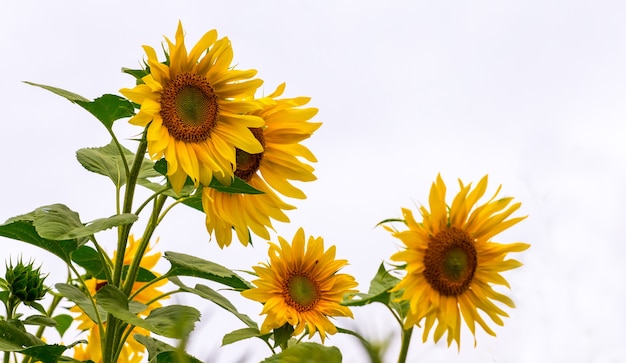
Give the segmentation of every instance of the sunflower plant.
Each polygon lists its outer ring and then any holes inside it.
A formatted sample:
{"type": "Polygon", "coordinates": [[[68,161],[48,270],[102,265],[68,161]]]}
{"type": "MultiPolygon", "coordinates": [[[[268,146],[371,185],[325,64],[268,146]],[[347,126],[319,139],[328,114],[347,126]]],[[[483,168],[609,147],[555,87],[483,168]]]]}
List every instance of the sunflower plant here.
{"type": "Polygon", "coordinates": [[[104,217],[88,221],[64,204],[50,204],[11,218],[0,226],[0,236],[41,247],[67,265],[67,279],[51,283],[33,262],[7,260],[5,277],[0,279],[0,298],[7,310],[0,320],[0,351],[4,352],[4,362],[202,362],[187,351],[187,342],[201,318],[198,307],[172,303],[169,297],[176,294],[193,294],[235,316],[241,323],[219,339],[222,345],[243,344],[249,339],[260,339],[268,347],[266,362],[342,362],[341,348],[328,344],[329,335],[348,334],[365,347],[371,362],[381,362],[387,343],[371,341],[355,331],[339,326],[343,318],[355,318],[351,309],[382,302],[399,325],[402,341],[397,361],[406,362],[414,327],[423,329],[422,339],[425,343],[432,332],[435,343],[446,335],[447,345],[460,342],[462,320],[474,336],[477,323],[487,334],[496,335],[490,324],[502,325],[507,314],[501,306],[515,307],[511,299],[493,288],[499,285],[511,287],[501,273],[522,264],[505,256],[530,247],[524,243],[500,244],[491,239],[526,217],[511,217],[521,206],[509,197],[497,198],[497,191],[489,201],[479,203],[487,189],[487,175],[474,187],[459,181],[460,191],[448,205],[445,184],[439,175],[431,188],[428,207],[420,207],[418,219],[410,209],[402,209],[403,218],[387,219],[379,224],[402,242],[402,247],[378,268],[367,292],[360,292],[355,277],[341,271],[348,263],[333,245],[325,245],[322,237],[307,235],[302,227],[293,236],[283,237],[276,231],[274,222],[289,223],[288,211],[296,208],[283,198],[306,199],[305,193],[293,183],[314,181],[315,155],[303,144],[322,124],[312,120],[319,110],[309,106],[309,97],[284,97],[285,83],[268,95],[258,95],[262,81],[255,70],[240,70],[233,66],[233,49],[227,37],[219,38],[215,29],[206,33],[188,51],[183,28],[180,21],[173,40],[166,37],[161,58],[152,46],[144,46],[145,60],[142,69],[123,69],[135,84],[92,100],[60,88],[28,82],[77,104],[97,119],[112,139],[108,145],[79,149],[75,157],[85,169],[109,179],[115,192],[114,207],[104,217]],[[247,247],[254,237],[268,242],[267,260],[240,273],[197,255],[158,250],[156,233],[173,207],[190,208],[204,214],[206,235],[221,248],[228,247],[234,238],[247,247]],[[262,303],[257,313],[265,318],[261,324],[237,308],[238,301],[227,298],[220,290],[237,291],[235,296],[262,303]],[[123,118],[139,129],[134,139],[120,138],[112,126],[123,118]],[[160,272],[155,269],[161,258],[169,264],[169,270],[160,272]],[[147,199],[139,199],[138,186],[149,191],[147,199]],[[103,232],[114,228],[116,239],[103,232]],[[200,280],[193,286],[188,285],[188,279],[200,280]]]}

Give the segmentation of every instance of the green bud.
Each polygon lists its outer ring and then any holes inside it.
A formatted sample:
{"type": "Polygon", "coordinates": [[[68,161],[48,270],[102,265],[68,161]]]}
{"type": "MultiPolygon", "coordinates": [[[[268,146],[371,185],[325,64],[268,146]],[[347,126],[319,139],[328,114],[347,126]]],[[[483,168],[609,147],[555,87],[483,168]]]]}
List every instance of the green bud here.
{"type": "Polygon", "coordinates": [[[11,262],[6,268],[5,278],[7,282],[11,296],[19,300],[27,305],[41,299],[45,296],[46,290],[44,286],[44,281],[47,276],[42,275],[40,272],[40,267],[35,269],[32,262],[30,262],[26,265],[20,260],[14,267],[11,262]]]}

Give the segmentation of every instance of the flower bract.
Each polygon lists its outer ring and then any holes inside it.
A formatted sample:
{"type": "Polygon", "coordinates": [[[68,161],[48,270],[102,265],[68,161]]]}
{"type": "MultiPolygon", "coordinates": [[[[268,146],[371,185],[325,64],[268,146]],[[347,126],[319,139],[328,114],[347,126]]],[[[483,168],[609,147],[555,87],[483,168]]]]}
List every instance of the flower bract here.
{"type": "Polygon", "coordinates": [[[252,283],[257,287],[243,291],[242,295],[250,299],[264,303],[262,313],[267,315],[261,327],[261,334],[265,334],[287,323],[295,327],[292,335],[299,335],[308,327],[309,339],[318,331],[323,342],[327,334],[333,334],[338,331],[329,318],[334,316],[353,317],[349,308],[340,304],[344,295],[355,293],[356,281],[351,275],[337,273],[348,261],[335,259],[335,245],[324,251],[323,238],[310,236],[306,241],[304,230],[300,228],[296,233],[291,244],[279,236],[279,244],[270,243],[269,252],[269,262],[253,268],[259,278],[252,283]]]}
{"type": "Polygon", "coordinates": [[[522,204],[512,203],[513,198],[507,197],[496,199],[499,189],[489,200],[482,204],[477,203],[485,193],[488,179],[485,175],[474,188],[459,180],[460,190],[449,207],[446,203],[446,187],[440,175],[430,189],[429,204],[430,210],[420,206],[421,222],[415,219],[411,210],[402,208],[407,230],[398,231],[388,226],[384,227],[402,241],[406,248],[394,254],[390,259],[406,264],[406,274],[393,291],[400,291],[400,300],[407,301],[410,307],[405,322],[405,328],[423,323],[423,340],[426,341],[433,327],[435,343],[446,333],[448,346],[455,340],[460,348],[461,319],[463,319],[474,336],[476,323],[491,335],[495,334],[483,317],[482,312],[495,324],[503,325],[502,317],[509,316],[496,302],[514,308],[514,303],[509,297],[494,290],[493,285],[511,286],[500,273],[518,267],[522,264],[514,259],[506,259],[508,253],[525,251],[530,245],[524,243],[501,244],[491,241],[492,237],[518,223],[526,217],[509,218],[522,204]]]}

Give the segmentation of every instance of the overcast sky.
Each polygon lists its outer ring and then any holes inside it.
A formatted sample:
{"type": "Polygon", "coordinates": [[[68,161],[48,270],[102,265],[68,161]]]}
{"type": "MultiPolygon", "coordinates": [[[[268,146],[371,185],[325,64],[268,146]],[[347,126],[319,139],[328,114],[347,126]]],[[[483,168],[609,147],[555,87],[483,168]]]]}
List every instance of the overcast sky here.
{"type": "MultiPolygon", "coordinates": [[[[379,264],[400,248],[398,241],[374,224],[384,219],[400,216],[400,207],[415,208],[428,200],[429,187],[439,172],[448,183],[449,194],[457,191],[456,178],[474,182],[489,173],[491,194],[502,183],[502,194],[516,197],[528,219],[495,238],[500,242],[525,241],[533,247],[516,257],[526,265],[505,275],[513,287],[509,293],[517,305],[494,338],[480,332],[476,349],[467,328],[462,332],[460,353],[441,344],[421,343],[419,328],[409,354],[411,362],[619,362],[626,356],[623,327],[626,323],[624,274],[626,198],[626,3],[619,1],[536,0],[518,1],[267,1],[211,1],[3,2],[0,6],[1,136],[0,221],[50,203],[63,203],[80,213],[84,222],[114,213],[113,188],[107,179],[87,172],[75,161],[75,150],[109,143],[107,132],[86,111],[46,91],[23,84],[24,80],[61,87],[92,99],[133,85],[133,79],[120,72],[121,67],[138,67],[143,58],[143,43],[158,49],[164,35],[173,38],[179,18],[192,45],[210,28],[231,39],[238,69],[257,69],[267,95],[281,82],[287,82],[286,96],[308,95],[319,112],[315,120],[325,123],[307,144],[320,160],[315,166],[318,181],[300,185],[309,199],[294,202],[298,209],[289,213],[292,224],[276,224],[278,234],[290,239],[298,227],[337,246],[337,256],[351,261],[344,271],[355,275],[364,291],[379,264]]],[[[235,269],[247,269],[266,258],[266,243],[257,238],[253,249],[235,243],[223,251],[207,237],[202,214],[182,207],[175,209],[156,233],[161,237],[158,249],[193,253],[235,269]]],[[[212,306],[198,305],[205,317],[192,341],[192,352],[202,359],[216,353],[215,362],[233,362],[246,354],[242,361],[259,361],[270,353],[260,341],[217,349],[224,333],[244,326],[212,306]]],[[[356,321],[339,320],[337,324],[379,339],[399,332],[382,306],[355,308],[356,321]]],[[[35,256],[51,274],[49,282],[65,278],[62,263],[47,253],[11,240],[1,239],[3,256],[35,256]]],[[[335,335],[326,344],[341,346],[345,362],[362,362],[363,355],[351,337],[335,335]]],[[[229,298],[260,323],[260,306],[231,293],[229,298]]],[[[115,128],[120,138],[130,139],[141,131],[120,120],[115,128]]],[[[398,343],[391,345],[387,360],[396,361],[398,343]]]]}

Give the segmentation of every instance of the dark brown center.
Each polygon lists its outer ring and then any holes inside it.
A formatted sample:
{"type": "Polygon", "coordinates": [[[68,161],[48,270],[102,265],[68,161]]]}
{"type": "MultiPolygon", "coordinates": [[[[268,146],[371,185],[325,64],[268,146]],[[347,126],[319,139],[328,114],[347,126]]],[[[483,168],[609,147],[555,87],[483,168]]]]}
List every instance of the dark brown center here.
{"type": "MultiPolygon", "coordinates": [[[[241,179],[247,182],[255,175],[259,168],[263,157],[263,153],[254,154],[250,154],[240,149],[236,149],[236,169],[234,174],[241,179]]],[[[256,139],[259,141],[263,148],[265,147],[263,132],[262,128],[251,128],[250,130],[256,139]]]]}

